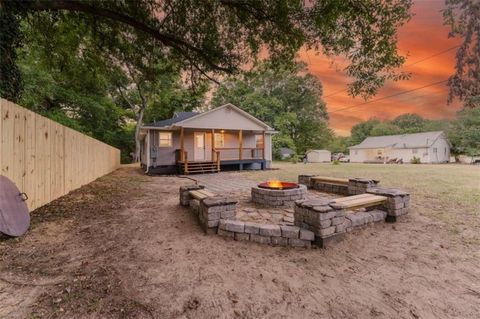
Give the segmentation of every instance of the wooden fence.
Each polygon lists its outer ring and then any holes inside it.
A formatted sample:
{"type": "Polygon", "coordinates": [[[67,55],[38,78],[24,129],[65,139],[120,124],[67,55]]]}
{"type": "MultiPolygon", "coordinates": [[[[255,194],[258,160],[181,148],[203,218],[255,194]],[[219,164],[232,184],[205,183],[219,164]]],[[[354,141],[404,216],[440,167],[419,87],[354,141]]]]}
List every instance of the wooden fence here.
{"type": "Polygon", "coordinates": [[[0,174],[6,176],[12,180],[20,190],[28,195],[28,208],[33,210],[118,168],[120,164],[120,151],[115,148],[48,119],[6,100],[0,98],[0,174]]]}

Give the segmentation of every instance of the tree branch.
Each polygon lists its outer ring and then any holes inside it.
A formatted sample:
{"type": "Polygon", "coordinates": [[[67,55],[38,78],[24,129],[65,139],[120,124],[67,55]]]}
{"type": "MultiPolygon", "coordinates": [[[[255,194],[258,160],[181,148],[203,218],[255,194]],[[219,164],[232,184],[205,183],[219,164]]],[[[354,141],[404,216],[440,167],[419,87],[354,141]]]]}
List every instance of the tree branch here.
{"type": "MultiPolygon", "coordinates": [[[[122,13],[92,5],[76,1],[57,0],[57,1],[38,0],[26,2],[23,5],[25,9],[37,11],[46,11],[51,10],[56,11],[63,10],[79,12],[110,19],[123,23],[130,26],[151,36],[165,45],[178,50],[180,54],[188,58],[190,56],[188,51],[192,51],[198,54],[208,66],[215,70],[229,73],[233,71],[234,69],[230,67],[224,67],[213,63],[205,52],[201,49],[184,40],[169,34],[163,33],[136,19],[122,13]]],[[[6,0],[0,0],[0,3],[6,0]]]]}

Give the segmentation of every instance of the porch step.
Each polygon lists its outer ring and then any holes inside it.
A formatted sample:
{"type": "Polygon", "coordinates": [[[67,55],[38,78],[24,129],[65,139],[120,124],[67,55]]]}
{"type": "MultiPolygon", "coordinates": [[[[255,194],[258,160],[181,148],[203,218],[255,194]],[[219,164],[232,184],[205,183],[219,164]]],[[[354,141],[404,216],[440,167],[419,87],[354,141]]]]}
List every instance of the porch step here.
{"type": "Polygon", "coordinates": [[[219,170],[217,166],[216,162],[188,162],[188,172],[185,172],[185,163],[179,163],[179,166],[181,173],[186,174],[210,173],[218,172],[219,170]]]}

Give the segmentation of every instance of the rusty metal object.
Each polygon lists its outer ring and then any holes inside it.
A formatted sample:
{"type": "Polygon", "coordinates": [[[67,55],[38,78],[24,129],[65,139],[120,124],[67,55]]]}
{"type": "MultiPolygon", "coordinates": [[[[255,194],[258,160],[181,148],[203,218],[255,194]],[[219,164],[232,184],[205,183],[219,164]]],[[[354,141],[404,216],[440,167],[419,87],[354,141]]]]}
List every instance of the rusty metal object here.
{"type": "Polygon", "coordinates": [[[10,236],[21,236],[28,230],[30,223],[30,215],[26,201],[28,198],[27,194],[20,192],[14,183],[4,176],[0,176],[0,232],[10,236]]]}

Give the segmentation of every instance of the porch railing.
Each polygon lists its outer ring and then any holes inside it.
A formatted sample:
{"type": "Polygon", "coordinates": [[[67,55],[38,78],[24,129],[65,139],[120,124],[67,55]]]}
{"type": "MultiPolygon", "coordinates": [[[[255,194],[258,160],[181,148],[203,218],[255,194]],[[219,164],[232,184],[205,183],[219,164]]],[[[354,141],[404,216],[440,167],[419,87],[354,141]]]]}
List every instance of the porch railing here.
{"type": "Polygon", "coordinates": [[[258,159],[263,159],[264,157],[264,149],[262,148],[242,148],[242,150],[239,149],[241,148],[216,148],[215,150],[219,152],[220,159],[223,160],[258,159]]]}

